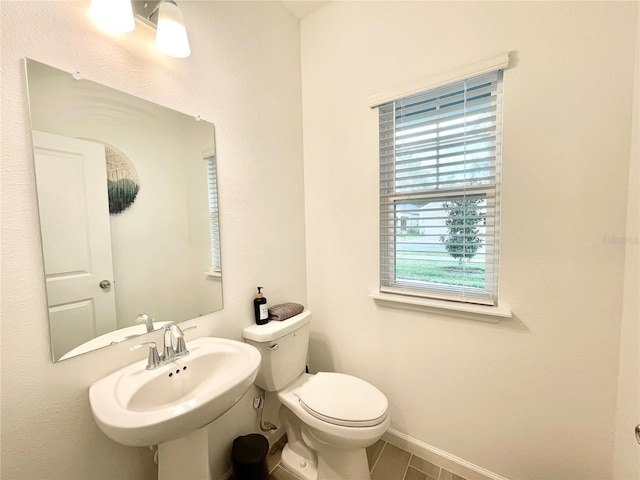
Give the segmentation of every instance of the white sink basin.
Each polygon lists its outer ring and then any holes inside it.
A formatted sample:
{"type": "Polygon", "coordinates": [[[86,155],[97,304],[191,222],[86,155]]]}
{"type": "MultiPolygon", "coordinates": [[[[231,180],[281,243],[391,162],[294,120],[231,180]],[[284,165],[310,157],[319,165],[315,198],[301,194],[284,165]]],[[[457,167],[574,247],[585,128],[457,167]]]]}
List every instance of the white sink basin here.
{"type": "Polygon", "coordinates": [[[112,440],[127,446],[140,446],[157,445],[182,438],[207,425],[231,408],[244,394],[254,382],[261,359],[259,351],[249,344],[222,338],[204,337],[187,342],[190,354],[153,370],[146,370],[147,361],[143,360],[114,372],[91,385],[89,392],[92,411],[97,425],[112,440]]]}

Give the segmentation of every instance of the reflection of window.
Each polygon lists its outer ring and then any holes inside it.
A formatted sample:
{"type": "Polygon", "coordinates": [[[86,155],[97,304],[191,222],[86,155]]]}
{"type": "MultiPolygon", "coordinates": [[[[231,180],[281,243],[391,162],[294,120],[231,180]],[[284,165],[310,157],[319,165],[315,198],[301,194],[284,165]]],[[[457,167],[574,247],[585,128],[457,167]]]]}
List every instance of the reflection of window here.
{"type": "Polygon", "coordinates": [[[212,272],[221,272],[220,249],[219,222],[218,196],[217,193],[217,176],[216,159],[214,154],[205,158],[207,171],[210,226],[211,252],[211,268],[212,272]]]}
{"type": "Polygon", "coordinates": [[[380,148],[380,187],[381,291],[491,305],[497,304],[498,226],[498,197],[502,110],[502,71],[495,71],[383,104],[379,108],[380,148]]]}

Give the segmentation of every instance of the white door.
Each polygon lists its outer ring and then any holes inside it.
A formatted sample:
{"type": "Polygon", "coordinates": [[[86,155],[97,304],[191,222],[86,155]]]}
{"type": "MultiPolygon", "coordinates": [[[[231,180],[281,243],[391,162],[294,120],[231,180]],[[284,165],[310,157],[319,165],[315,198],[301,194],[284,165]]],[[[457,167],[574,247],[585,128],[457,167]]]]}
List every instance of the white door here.
{"type": "Polygon", "coordinates": [[[106,168],[104,146],[96,143],[41,132],[33,131],[33,137],[38,199],[42,237],[52,348],[56,360],[69,350],[93,338],[116,328],[116,316],[111,247],[106,168]],[[107,288],[105,283],[101,284],[105,280],[112,285],[107,288]]]}

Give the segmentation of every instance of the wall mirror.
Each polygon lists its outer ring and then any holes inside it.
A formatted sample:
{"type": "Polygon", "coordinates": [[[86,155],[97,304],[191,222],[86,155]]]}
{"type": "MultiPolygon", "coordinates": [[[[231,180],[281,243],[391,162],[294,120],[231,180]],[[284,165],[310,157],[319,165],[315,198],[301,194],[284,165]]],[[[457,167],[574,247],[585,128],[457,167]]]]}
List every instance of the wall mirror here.
{"type": "Polygon", "coordinates": [[[143,312],[155,319],[152,328],[160,328],[164,322],[187,320],[222,309],[222,278],[220,257],[214,125],[88,80],[30,59],[26,59],[27,78],[39,212],[53,361],[59,361],[145,333],[152,324],[136,321],[143,312]]]}

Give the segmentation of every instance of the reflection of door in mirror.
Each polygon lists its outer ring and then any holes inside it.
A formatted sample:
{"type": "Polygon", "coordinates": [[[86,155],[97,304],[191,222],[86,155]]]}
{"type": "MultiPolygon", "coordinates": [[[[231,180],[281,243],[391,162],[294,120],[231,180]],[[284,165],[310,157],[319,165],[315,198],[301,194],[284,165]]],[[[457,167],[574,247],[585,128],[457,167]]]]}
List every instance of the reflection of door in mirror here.
{"type": "Polygon", "coordinates": [[[116,329],[115,297],[114,286],[107,287],[103,281],[111,282],[113,276],[104,146],[94,143],[42,132],[34,131],[33,136],[38,199],[43,243],[43,251],[53,354],[56,360],[73,348],[93,338],[116,329]]]}

